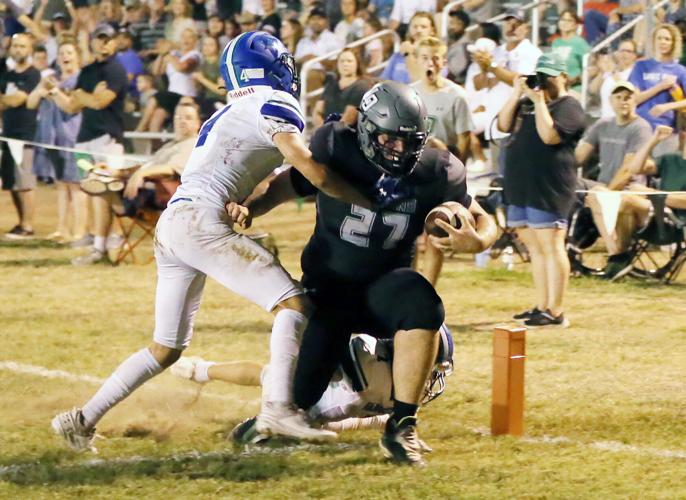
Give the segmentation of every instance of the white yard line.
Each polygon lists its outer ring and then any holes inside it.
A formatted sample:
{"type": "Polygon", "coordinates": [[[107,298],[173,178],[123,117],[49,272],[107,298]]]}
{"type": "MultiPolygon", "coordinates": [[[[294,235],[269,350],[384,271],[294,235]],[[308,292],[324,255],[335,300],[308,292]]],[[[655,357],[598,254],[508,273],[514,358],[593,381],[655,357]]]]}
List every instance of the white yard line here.
{"type": "MultiPolygon", "coordinates": [[[[519,442],[548,445],[568,445],[608,452],[686,460],[686,450],[668,450],[630,445],[614,441],[602,441],[584,442],[561,436],[544,436],[525,436],[519,439],[519,442]]],[[[193,451],[164,457],[151,457],[137,456],[126,458],[106,460],[102,459],[93,459],[81,463],[59,467],[65,469],[77,467],[103,467],[115,465],[130,465],[147,462],[162,463],[194,459],[233,457],[235,453],[219,451],[201,453],[193,451]]],[[[87,382],[93,384],[100,384],[105,380],[92,376],[75,374],[60,370],[52,370],[44,367],[0,360],[0,370],[48,378],[87,382]]],[[[239,456],[274,455],[287,455],[297,451],[309,451],[319,449],[319,445],[301,444],[276,448],[247,447],[239,456]]],[[[38,466],[36,464],[0,466],[0,480],[25,469],[38,466]]],[[[236,401],[235,397],[203,392],[203,396],[215,399],[236,401]]],[[[340,450],[355,449],[359,447],[344,443],[337,443],[326,448],[340,450]]],[[[490,429],[463,427],[468,431],[483,436],[490,436],[490,429]]],[[[190,389],[178,388],[180,392],[196,395],[196,391],[190,389]]]]}
{"type": "MultiPolygon", "coordinates": [[[[54,370],[39,366],[8,361],[0,361],[0,370],[9,371],[14,373],[23,374],[53,379],[60,379],[81,382],[86,382],[91,384],[100,385],[106,380],[104,379],[88,375],[76,374],[60,370],[54,370]]],[[[246,402],[235,397],[202,391],[201,395],[208,398],[225,401],[240,402],[246,402]]],[[[198,396],[198,390],[179,386],[172,389],[182,393],[194,396],[198,396]]],[[[159,384],[150,383],[143,386],[150,388],[162,388],[159,384]]]]}

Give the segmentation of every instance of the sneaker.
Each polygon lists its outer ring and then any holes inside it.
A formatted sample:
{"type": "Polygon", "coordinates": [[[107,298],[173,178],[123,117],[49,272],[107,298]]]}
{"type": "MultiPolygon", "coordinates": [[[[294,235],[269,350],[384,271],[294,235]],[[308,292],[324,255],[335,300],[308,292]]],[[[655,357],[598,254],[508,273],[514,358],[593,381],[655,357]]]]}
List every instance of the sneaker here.
{"type": "Polygon", "coordinates": [[[536,315],[541,313],[542,311],[540,310],[536,307],[535,307],[531,309],[514,315],[512,319],[519,321],[523,321],[527,320],[536,315]]]}
{"type": "Polygon", "coordinates": [[[124,244],[126,240],[123,236],[119,234],[113,233],[108,236],[106,240],[106,250],[117,250],[124,244]]]}
{"type": "Polygon", "coordinates": [[[569,327],[570,323],[564,316],[562,313],[557,317],[553,316],[549,309],[534,316],[523,322],[525,326],[530,328],[553,327],[558,327],[565,328],[569,327]]]}
{"type": "Polygon", "coordinates": [[[629,254],[622,254],[609,257],[601,278],[612,281],[617,281],[631,272],[633,265],[633,256],[629,254]]]}
{"type": "Polygon", "coordinates": [[[70,248],[85,248],[93,245],[94,241],[94,236],[90,234],[86,234],[80,238],[75,240],[70,243],[70,248]]]}
{"type": "Polygon", "coordinates": [[[64,439],[70,448],[80,452],[89,450],[95,453],[98,452],[93,445],[95,434],[95,428],[88,428],[84,425],[82,413],[80,409],[74,408],[72,410],[58,414],[52,419],[51,426],[53,431],[64,439]]]}
{"type": "Polygon", "coordinates": [[[4,234],[7,239],[17,240],[21,240],[34,239],[35,235],[34,231],[25,229],[18,224],[6,233],[4,234]]]}
{"type": "Polygon", "coordinates": [[[79,266],[89,265],[96,264],[107,264],[111,262],[106,252],[99,251],[93,248],[88,254],[77,257],[71,260],[72,265],[79,266]]]}
{"type": "Polygon", "coordinates": [[[170,371],[172,375],[181,378],[199,383],[204,383],[195,379],[196,368],[199,363],[205,362],[205,360],[199,357],[181,357],[171,366],[170,371]]]}
{"type": "Polygon", "coordinates": [[[416,417],[404,417],[398,425],[391,417],[387,422],[385,430],[379,442],[382,451],[385,457],[394,462],[423,467],[427,465],[421,454],[422,450],[416,430],[416,417]]]}
{"type": "Polygon", "coordinates": [[[259,433],[256,428],[257,420],[257,416],[253,416],[243,421],[233,428],[230,434],[231,439],[234,443],[239,445],[252,444],[259,444],[267,442],[270,438],[268,435],[259,433]]]}
{"type": "Polygon", "coordinates": [[[256,425],[257,433],[273,436],[277,435],[287,437],[312,441],[329,441],[334,440],[338,437],[335,432],[323,429],[316,429],[311,427],[305,416],[305,412],[301,410],[297,410],[293,405],[282,403],[264,402],[261,413],[257,416],[256,425]]]}

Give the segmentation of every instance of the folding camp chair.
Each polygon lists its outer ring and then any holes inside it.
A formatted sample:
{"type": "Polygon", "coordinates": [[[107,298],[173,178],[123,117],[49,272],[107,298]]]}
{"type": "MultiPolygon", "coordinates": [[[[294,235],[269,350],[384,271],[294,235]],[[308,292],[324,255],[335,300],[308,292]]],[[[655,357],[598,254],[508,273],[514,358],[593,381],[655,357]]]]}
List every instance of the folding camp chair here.
{"type": "Polygon", "coordinates": [[[112,258],[113,265],[118,265],[123,262],[129,262],[133,264],[148,264],[154,260],[154,254],[150,252],[144,252],[141,244],[148,240],[153,241],[156,224],[164,208],[180,184],[178,176],[153,180],[155,193],[154,198],[154,204],[156,208],[143,207],[138,209],[134,215],[119,215],[113,211],[114,218],[120,225],[122,230],[123,244],[119,247],[116,257],[112,258]]]}
{"type": "Polygon", "coordinates": [[[633,240],[631,251],[633,253],[632,268],[630,275],[635,277],[656,279],[664,283],[669,283],[675,280],[686,261],[686,222],[675,216],[666,206],[666,194],[650,195],[649,197],[653,207],[653,214],[647,226],[636,233],[633,240]]]}

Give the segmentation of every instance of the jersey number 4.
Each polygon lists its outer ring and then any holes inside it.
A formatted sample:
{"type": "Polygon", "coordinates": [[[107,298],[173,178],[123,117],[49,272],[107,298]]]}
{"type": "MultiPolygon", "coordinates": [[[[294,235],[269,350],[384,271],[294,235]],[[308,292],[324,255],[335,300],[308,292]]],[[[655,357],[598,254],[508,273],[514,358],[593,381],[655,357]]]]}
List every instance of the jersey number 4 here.
{"type": "MultiPolygon", "coordinates": [[[[340,235],[341,239],[360,247],[367,248],[370,246],[370,237],[377,213],[360,206],[355,205],[351,205],[351,215],[346,216],[340,228],[340,235]]],[[[382,218],[383,224],[392,228],[390,233],[383,243],[383,249],[391,249],[395,248],[405,235],[409,226],[410,215],[401,213],[391,212],[382,213],[382,218]]]]}

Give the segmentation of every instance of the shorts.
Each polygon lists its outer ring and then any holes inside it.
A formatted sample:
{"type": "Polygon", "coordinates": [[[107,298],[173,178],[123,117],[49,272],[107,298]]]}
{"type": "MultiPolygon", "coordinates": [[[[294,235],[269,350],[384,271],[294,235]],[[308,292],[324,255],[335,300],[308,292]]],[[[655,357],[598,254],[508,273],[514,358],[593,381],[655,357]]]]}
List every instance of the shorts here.
{"type": "Polygon", "coordinates": [[[170,117],[173,116],[176,107],[183,96],[180,94],[174,92],[161,90],[157,92],[154,96],[156,100],[159,107],[163,109],[168,113],[170,117]]]}
{"type": "Polygon", "coordinates": [[[507,227],[515,228],[522,227],[529,227],[533,229],[558,228],[562,229],[567,227],[568,223],[567,217],[563,216],[559,214],[538,209],[531,207],[523,207],[512,205],[508,205],[507,210],[507,227]]]}
{"type": "MultiPolygon", "coordinates": [[[[76,143],[74,149],[92,152],[92,161],[105,163],[108,167],[116,169],[124,167],[124,146],[111,137],[108,133],[90,140],[76,143]],[[99,155],[96,153],[106,153],[99,155]]],[[[76,153],[77,160],[86,155],[76,153]]]]}
{"type": "Polygon", "coordinates": [[[0,165],[0,176],[2,180],[2,189],[14,191],[27,191],[36,188],[36,178],[32,170],[34,149],[29,146],[24,146],[21,165],[17,165],[9,149],[7,142],[2,142],[0,165]]]}
{"type": "Polygon", "coordinates": [[[173,349],[182,349],[188,346],[192,336],[194,319],[200,304],[206,276],[212,278],[228,289],[269,311],[282,301],[303,293],[299,285],[280,264],[276,257],[247,236],[235,232],[225,211],[217,208],[199,205],[191,201],[178,199],[164,211],[157,224],[155,236],[155,254],[158,278],[156,296],[154,342],[173,349]]]}

